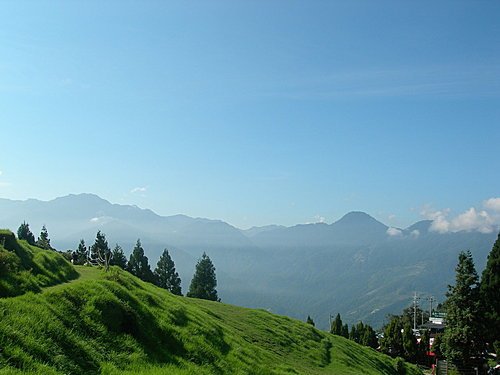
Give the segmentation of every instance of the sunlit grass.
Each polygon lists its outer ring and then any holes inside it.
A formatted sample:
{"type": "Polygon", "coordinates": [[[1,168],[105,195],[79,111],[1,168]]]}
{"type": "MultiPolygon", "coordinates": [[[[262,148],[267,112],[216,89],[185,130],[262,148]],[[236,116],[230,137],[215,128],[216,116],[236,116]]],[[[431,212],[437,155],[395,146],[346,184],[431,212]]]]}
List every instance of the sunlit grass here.
{"type": "MultiPolygon", "coordinates": [[[[109,273],[94,267],[78,266],[79,277],[68,282],[44,288],[42,293],[28,292],[18,297],[0,299],[0,373],[5,374],[180,374],[360,374],[395,374],[392,359],[373,350],[356,344],[346,339],[322,332],[307,324],[262,310],[248,309],[225,304],[177,296],[145,282],[114,266],[109,273]]],[[[408,374],[418,374],[416,368],[408,367],[408,374]]]]}

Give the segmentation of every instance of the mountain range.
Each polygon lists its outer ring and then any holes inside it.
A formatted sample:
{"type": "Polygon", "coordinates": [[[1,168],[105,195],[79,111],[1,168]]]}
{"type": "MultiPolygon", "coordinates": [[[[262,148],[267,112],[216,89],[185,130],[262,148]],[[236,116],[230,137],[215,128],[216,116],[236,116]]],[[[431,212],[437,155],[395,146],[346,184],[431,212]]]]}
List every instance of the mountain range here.
{"type": "Polygon", "coordinates": [[[0,226],[15,231],[23,221],[27,221],[36,237],[42,225],[47,227],[53,246],[60,250],[75,249],[82,237],[88,245],[93,243],[97,230],[104,232],[111,247],[118,242],[128,254],[139,237],[153,268],[164,248],[169,248],[183,282],[183,291],[187,288],[197,260],[205,250],[216,266],[219,294],[224,302],[250,307],[261,308],[300,319],[311,316],[320,328],[327,328],[330,315],[340,312],[345,321],[352,323],[362,320],[375,326],[380,326],[388,313],[398,313],[409,304],[414,291],[420,292],[422,308],[428,308],[424,297],[432,295],[442,302],[448,285],[454,283],[454,271],[459,251],[469,249],[473,254],[478,272],[482,270],[497,233],[463,232],[441,234],[430,230],[431,221],[420,221],[407,228],[393,230],[364,212],[350,212],[334,223],[301,224],[289,227],[274,225],[241,230],[223,221],[189,217],[184,215],[160,216],[150,210],[128,205],[113,204],[93,194],[67,195],[50,201],[0,199],[0,226]]]}

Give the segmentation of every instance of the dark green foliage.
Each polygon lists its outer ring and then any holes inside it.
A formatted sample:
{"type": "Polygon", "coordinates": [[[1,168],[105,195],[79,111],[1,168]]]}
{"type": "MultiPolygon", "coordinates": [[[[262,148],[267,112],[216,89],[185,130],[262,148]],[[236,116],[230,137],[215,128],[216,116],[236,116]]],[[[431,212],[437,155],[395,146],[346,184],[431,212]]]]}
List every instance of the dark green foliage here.
{"type": "Polygon", "coordinates": [[[110,263],[110,265],[115,265],[121,268],[122,269],[126,269],[127,267],[127,260],[122,248],[120,245],[116,244],[112,251],[112,255],[110,263]]]}
{"type": "Polygon", "coordinates": [[[430,339],[430,334],[428,330],[426,330],[421,333],[420,342],[418,343],[417,350],[417,359],[418,363],[427,365],[428,366],[430,365],[429,360],[429,356],[428,358],[427,353],[430,349],[429,347],[430,339]]]}
{"type": "Polygon", "coordinates": [[[480,296],[481,308],[483,315],[483,321],[482,333],[485,340],[487,342],[491,345],[496,341],[500,340],[500,233],[491,251],[488,256],[486,266],[482,274],[480,288],[480,296]]]}
{"type": "Polygon", "coordinates": [[[403,330],[403,319],[399,316],[391,316],[389,323],[385,326],[384,331],[384,336],[381,341],[381,350],[385,353],[390,355],[394,357],[403,355],[404,352],[403,347],[402,328],[403,330]]]}
{"type": "Polygon", "coordinates": [[[414,316],[414,314],[416,319],[415,319],[417,327],[423,322],[427,322],[429,319],[429,312],[427,311],[422,310],[419,306],[416,306],[416,310],[413,305],[404,309],[402,315],[403,316],[410,322],[411,322],[413,328],[414,316]]]}
{"type": "Polygon", "coordinates": [[[95,243],[91,246],[90,253],[90,257],[92,261],[97,264],[105,267],[106,271],[109,269],[111,257],[112,257],[112,253],[107,241],[104,233],[99,230],[96,235],[95,243]]]}
{"type": "Polygon", "coordinates": [[[417,341],[415,335],[413,334],[412,327],[409,321],[406,320],[403,326],[402,339],[404,354],[403,352],[403,357],[407,360],[411,362],[415,363],[417,358],[417,341]]]}
{"type": "MultiPolygon", "coordinates": [[[[322,350],[321,351],[320,366],[323,367],[328,366],[331,362],[331,351],[332,345],[331,341],[326,338],[321,341],[322,350]]],[[[314,326],[314,323],[311,324],[314,326]]]]}
{"type": "Polygon", "coordinates": [[[364,330],[360,337],[360,344],[376,349],[379,345],[376,333],[373,328],[369,325],[364,325],[364,330]]]}
{"type": "Polygon", "coordinates": [[[32,232],[30,231],[29,224],[25,222],[23,222],[18,229],[17,234],[18,239],[22,240],[26,240],[30,245],[35,245],[35,238],[32,232]]]}
{"type": "Polygon", "coordinates": [[[145,255],[145,253],[139,238],[132,252],[127,266],[127,270],[144,281],[153,282],[155,278],[149,264],[148,259],[145,255]]]}
{"type": "Polygon", "coordinates": [[[332,322],[330,332],[333,334],[337,335],[342,336],[343,327],[342,320],[340,314],[341,313],[338,313],[334,321],[332,322]]]}
{"type": "Polygon", "coordinates": [[[167,249],[165,249],[160,257],[156,268],[154,272],[155,276],[156,283],[158,286],[168,290],[177,295],[182,295],[181,288],[181,279],[176,271],[174,262],[171,257],[167,249]]]}
{"type": "Polygon", "coordinates": [[[85,243],[84,239],[81,239],[79,244],[77,250],[73,252],[72,256],[73,262],[73,264],[78,265],[82,265],[86,263],[88,259],[89,255],[89,253],[85,243]]]}
{"type": "Polygon", "coordinates": [[[434,339],[431,349],[431,350],[435,355],[436,357],[441,358],[443,357],[442,345],[443,343],[443,335],[441,334],[437,334],[434,339]]]}
{"type": "Polygon", "coordinates": [[[465,366],[470,363],[471,358],[479,354],[481,350],[479,323],[480,325],[479,304],[479,296],[478,277],[470,251],[464,252],[462,251],[459,255],[458,264],[456,268],[456,281],[454,286],[449,286],[449,290],[447,294],[446,308],[447,316],[446,315],[447,324],[443,339],[443,350],[447,359],[454,363],[465,366]]]}
{"type": "Polygon", "coordinates": [[[13,296],[22,294],[28,291],[39,292],[41,287],[57,284],[76,278],[78,274],[69,262],[64,259],[62,255],[57,252],[44,250],[37,247],[31,246],[23,242],[18,242],[12,232],[5,230],[0,230],[0,297],[13,296]]]}
{"type": "Polygon", "coordinates": [[[308,315],[306,322],[308,324],[312,325],[314,328],[315,324],[312,318],[308,315]]]}
{"type": "Polygon", "coordinates": [[[217,283],[214,265],[206,253],[203,253],[202,258],[197,262],[195,273],[191,282],[187,296],[190,297],[211,300],[216,301],[220,301],[217,295],[217,291],[216,289],[217,283]]]}
{"type": "Polygon", "coordinates": [[[376,333],[373,328],[369,325],[362,322],[361,321],[351,327],[350,334],[347,324],[342,324],[342,320],[339,312],[333,322],[332,320],[330,333],[337,335],[342,336],[358,343],[365,346],[371,347],[375,349],[378,348],[379,345],[376,333]]]}
{"type": "Polygon", "coordinates": [[[349,338],[349,332],[348,325],[347,323],[342,326],[341,336],[346,337],[344,338],[349,338]]]}
{"type": "Polygon", "coordinates": [[[36,242],[36,246],[40,247],[40,248],[48,250],[52,249],[51,245],[50,244],[50,240],[48,236],[48,232],[45,225],[43,225],[39,236],[37,241],[36,242]]]}
{"type": "Polygon", "coordinates": [[[357,342],[359,340],[358,333],[356,331],[356,326],[354,325],[352,325],[351,328],[349,335],[349,340],[357,342]]]}
{"type": "Polygon", "coordinates": [[[381,351],[394,357],[402,357],[406,360],[412,362],[416,362],[417,358],[417,341],[412,329],[410,318],[406,315],[396,316],[391,316],[389,323],[384,328],[384,336],[381,341],[381,351]]]}
{"type": "Polygon", "coordinates": [[[405,362],[403,358],[399,357],[396,357],[394,361],[394,368],[399,375],[403,375],[406,373],[405,362]]]}

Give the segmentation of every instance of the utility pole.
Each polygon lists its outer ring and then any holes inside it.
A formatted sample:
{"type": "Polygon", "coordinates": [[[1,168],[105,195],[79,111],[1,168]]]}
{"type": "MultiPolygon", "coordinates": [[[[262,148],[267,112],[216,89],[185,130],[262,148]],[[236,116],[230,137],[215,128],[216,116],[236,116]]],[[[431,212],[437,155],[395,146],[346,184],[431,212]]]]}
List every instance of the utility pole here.
{"type": "Polygon", "coordinates": [[[418,301],[420,298],[418,296],[416,291],[415,290],[413,298],[414,312],[414,319],[413,329],[416,330],[416,316],[418,301]]]}
{"type": "Polygon", "coordinates": [[[430,296],[429,298],[428,296],[429,306],[430,304],[429,309],[429,320],[432,315],[432,305],[434,301],[435,303],[436,299],[432,296],[430,296]]]}

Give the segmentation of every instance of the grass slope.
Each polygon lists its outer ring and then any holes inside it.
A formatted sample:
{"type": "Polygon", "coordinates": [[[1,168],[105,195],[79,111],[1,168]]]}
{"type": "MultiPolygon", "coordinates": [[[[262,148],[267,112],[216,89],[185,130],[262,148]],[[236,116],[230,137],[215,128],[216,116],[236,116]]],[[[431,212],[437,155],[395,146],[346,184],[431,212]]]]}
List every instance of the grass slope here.
{"type": "Polygon", "coordinates": [[[40,292],[41,288],[67,281],[78,277],[78,274],[69,262],[67,262],[58,252],[51,250],[44,250],[37,247],[29,245],[26,241],[18,241],[13,233],[8,230],[0,230],[0,297],[13,296],[22,294],[27,291],[40,292]]]}
{"type": "MultiPolygon", "coordinates": [[[[180,297],[142,281],[115,267],[109,274],[95,268],[75,267],[81,276],[72,282],[51,287],[38,294],[31,292],[14,298],[0,299],[0,374],[32,373],[45,374],[358,374],[396,374],[391,358],[342,338],[322,332],[304,323],[260,310],[254,310],[213,302],[180,297]]],[[[407,374],[420,373],[413,366],[407,366],[407,374]]]]}
{"type": "MultiPolygon", "coordinates": [[[[116,267],[107,273],[95,267],[74,267],[55,251],[43,250],[16,239],[10,231],[1,230],[0,235],[0,292],[2,296],[25,295],[0,299],[0,374],[32,373],[37,374],[287,374],[395,374],[393,359],[343,338],[322,332],[304,323],[261,310],[253,310],[219,303],[176,296],[141,280],[116,267]]],[[[419,374],[418,370],[412,366],[406,365],[407,374],[419,374]]]]}

